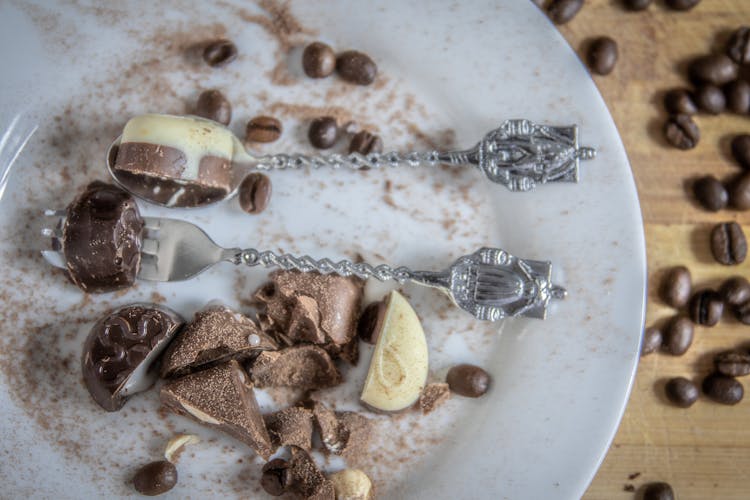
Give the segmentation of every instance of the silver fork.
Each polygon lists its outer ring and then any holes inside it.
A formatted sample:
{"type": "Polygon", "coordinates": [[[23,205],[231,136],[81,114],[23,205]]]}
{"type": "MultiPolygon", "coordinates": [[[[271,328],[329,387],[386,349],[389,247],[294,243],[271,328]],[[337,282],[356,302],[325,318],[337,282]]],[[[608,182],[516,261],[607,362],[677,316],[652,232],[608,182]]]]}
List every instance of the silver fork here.
{"type": "MultiPolygon", "coordinates": [[[[374,266],[365,263],[343,260],[336,262],[326,258],[317,260],[306,255],[301,257],[250,248],[224,248],[219,246],[199,227],[189,222],[166,218],[144,217],[145,224],[141,252],[142,257],[138,278],[150,281],[181,281],[194,277],[215,264],[224,261],[237,265],[258,266],[345,276],[356,276],[363,279],[374,278],[382,281],[393,280],[399,283],[411,282],[437,288],[448,294],[457,306],[481,320],[495,321],[505,317],[522,316],[544,319],[551,299],[563,299],[566,294],[565,289],[551,283],[551,262],[520,259],[500,249],[484,248],[458,259],[444,271],[414,271],[404,266],[394,268],[385,264],[374,266]]],[[[50,224],[41,233],[51,239],[50,249],[41,252],[49,262],[58,267],[66,267],[60,252],[65,211],[46,211],[50,224]]]]}

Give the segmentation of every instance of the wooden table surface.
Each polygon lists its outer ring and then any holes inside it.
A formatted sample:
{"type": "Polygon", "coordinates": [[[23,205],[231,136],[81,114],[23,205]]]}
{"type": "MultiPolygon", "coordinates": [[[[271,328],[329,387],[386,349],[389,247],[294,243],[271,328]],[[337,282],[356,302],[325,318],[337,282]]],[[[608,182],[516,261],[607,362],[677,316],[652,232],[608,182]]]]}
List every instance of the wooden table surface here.
{"type": "MultiPolygon", "coordinates": [[[[605,34],[617,40],[621,58],[612,74],[594,77],[618,127],[630,159],[641,202],[646,236],[649,284],[646,325],[659,324],[676,313],[657,298],[657,287],[665,269],[684,263],[692,272],[694,285],[713,287],[729,276],[740,274],[750,278],[750,259],[740,266],[726,267],[713,262],[707,242],[711,226],[717,222],[735,220],[750,232],[750,212],[723,210],[717,213],[704,212],[691,198],[685,184],[692,178],[711,173],[722,179],[739,171],[729,155],[728,142],[735,133],[750,133],[750,118],[727,114],[696,117],[702,136],[698,147],[688,152],[671,148],[662,139],[661,128],[666,116],[661,103],[664,90],[687,84],[684,63],[694,56],[722,49],[729,33],[742,24],[750,24],[750,0],[704,0],[690,12],[670,11],[658,0],[645,12],[629,12],[620,6],[620,0],[587,0],[579,15],[559,30],[582,57],[589,39],[605,34]]],[[[715,328],[697,327],[692,348],[680,358],[658,353],[642,358],[628,406],[614,442],[584,499],[633,499],[629,484],[638,489],[650,481],[666,481],[672,485],[679,499],[750,499],[750,395],[733,408],[710,402],[703,395],[689,410],[669,406],[663,395],[664,381],[673,376],[685,376],[699,382],[711,370],[712,356],[717,351],[750,344],[750,328],[726,317],[715,328]]]]}

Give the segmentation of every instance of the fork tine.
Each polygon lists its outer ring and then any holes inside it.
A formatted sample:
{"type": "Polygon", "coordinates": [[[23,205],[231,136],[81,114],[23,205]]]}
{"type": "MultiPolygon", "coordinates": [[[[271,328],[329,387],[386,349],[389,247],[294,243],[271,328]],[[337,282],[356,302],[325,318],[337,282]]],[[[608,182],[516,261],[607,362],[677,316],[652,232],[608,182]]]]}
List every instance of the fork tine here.
{"type": "Polygon", "coordinates": [[[159,241],[154,239],[148,238],[143,238],[141,244],[141,255],[150,255],[157,256],[159,249],[159,241]]]}

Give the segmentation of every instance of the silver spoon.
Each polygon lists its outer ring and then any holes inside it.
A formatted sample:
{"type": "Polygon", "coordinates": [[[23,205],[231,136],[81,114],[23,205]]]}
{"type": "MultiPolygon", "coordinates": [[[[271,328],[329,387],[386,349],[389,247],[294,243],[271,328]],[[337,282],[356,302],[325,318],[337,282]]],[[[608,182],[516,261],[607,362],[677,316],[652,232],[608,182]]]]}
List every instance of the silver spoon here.
{"type": "Polygon", "coordinates": [[[107,167],[113,179],[125,189],[145,201],[169,207],[199,207],[229,199],[236,195],[243,179],[253,171],[326,167],[358,169],[404,166],[435,166],[440,164],[477,167],[490,181],[504,186],[511,191],[529,191],[539,184],[550,182],[578,182],[579,160],[594,159],[596,152],[593,148],[578,146],[577,125],[560,127],[536,124],[526,120],[509,120],[487,134],[471,149],[447,152],[431,151],[402,153],[396,152],[361,154],[357,153],[321,155],[284,154],[253,156],[246,151],[238,138],[227,128],[215,122],[197,117],[152,114],[134,117],[126,126],[122,134],[110,146],[107,156],[107,167]],[[199,164],[207,156],[223,159],[232,175],[219,187],[202,185],[197,181],[199,164]],[[152,146],[150,155],[143,155],[144,148],[129,155],[132,161],[122,163],[118,157],[120,148],[145,146],[152,146]],[[185,167],[181,173],[163,173],[159,165],[148,164],[152,159],[165,163],[164,151],[171,151],[172,159],[165,168],[185,167]]]}

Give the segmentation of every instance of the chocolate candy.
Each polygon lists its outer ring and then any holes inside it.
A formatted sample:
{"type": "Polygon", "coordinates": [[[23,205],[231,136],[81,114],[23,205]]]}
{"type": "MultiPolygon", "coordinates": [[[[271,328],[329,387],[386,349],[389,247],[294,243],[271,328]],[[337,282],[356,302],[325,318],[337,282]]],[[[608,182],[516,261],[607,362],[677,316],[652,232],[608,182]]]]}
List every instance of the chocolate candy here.
{"type": "Polygon", "coordinates": [[[361,52],[351,50],[340,53],[336,60],[336,69],[340,77],[348,82],[360,85],[368,85],[372,83],[377,75],[377,67],[373,60],[366,54],[361,52]]]}
{"type": "Polygon", "coordinates": [[[152,369],[156,360],[178,331],[183,321],[176,313],[164,307],[150,304],[134,304],[117,309],[96,323],[91,330],[84,344],[82,358],[82,371],[85,384],[95,401],[107,411],[117,411],[124,405],[128,397],[149,388],[157,378],[156,371],[152,369]]]}
{"type": "Polygon", "coordinates": [[[322,149],[327,149],[333,146],[337,141],[339,133],[339,129],[335,118],[330,116],[325,116],[314,119],[310,124],[308,131],[308,138],[310,142],[315,148],[322,149]]]}
{"type": "Polygon", "coordinates": [[[147,496],[154,496],[159,495],[171,490],[176,485],[178,478],[176,467],[171,462],[164,460],[149,463],[140,468],[133,477],[133,487],[140,493],[147,496]]]}
{"type": "Polygon", "coordinates": [[[302,60],[303,69],[306,75],[312,78],[323,78],[332,74],[336,66],[336,57],[332,48],[326,44],[319,42],[313,42],[306,47],[303,53],[302,60]]]}
{"type": "Polygon", "coordinates": [[[143,227],[143,222],[133,197],[115,186],[96,181],[88,185],[84,192],[69,205],[63,230],[62,247],[68,276],[73,283],[86,292],[91,293],[108,292],[130,287],[135,281],[140,265],[141,232],[143,227]]]}
{"type": "Polygon", "coordinates": [[[481,396],[487,392],[490,384],[490,375],[480,367],[469,364],[461,364],[452,367],[447,374],[446,381],[452,391],[462,396],[475,398],[481,396]]]}
{"type": "Polygon", "coordinates": [[[265,415],[264,420],[271,439],[274,446],[295,446],[310,452],[312,446],[313,420],[312,412],[309,409],[300,407],[289,407],[271,414],[265,415]]]}
{"type": "Polygon", "coordinates": [[[305,390],[312,390],[336,386],[342,382],[341,375],[326,351],[319,347],[312,345],[299,345],[286,348],[279,351],[266,351],[261,353],[249,367],[253,383],[259,388],[284,386],[305,390]]]}

